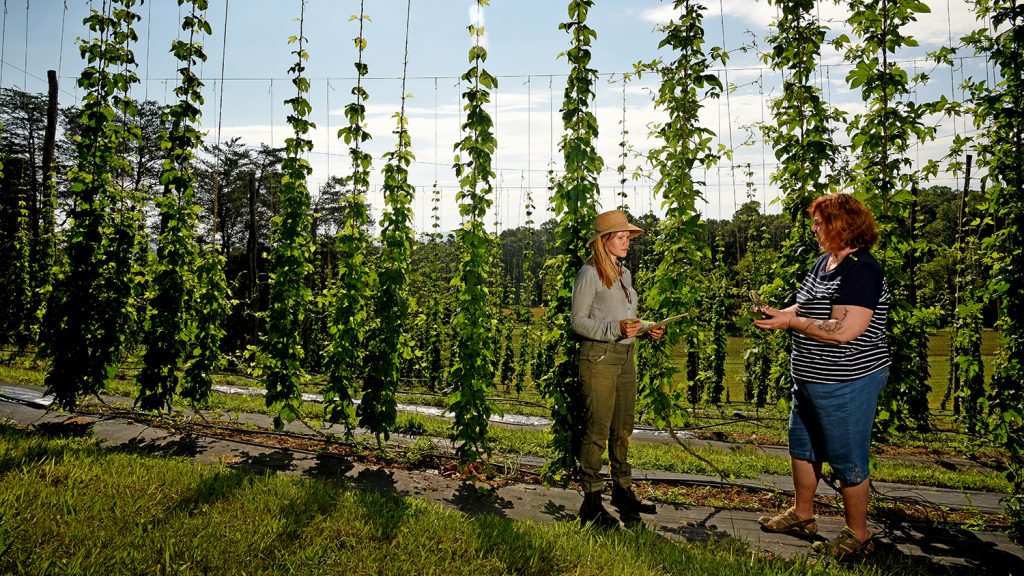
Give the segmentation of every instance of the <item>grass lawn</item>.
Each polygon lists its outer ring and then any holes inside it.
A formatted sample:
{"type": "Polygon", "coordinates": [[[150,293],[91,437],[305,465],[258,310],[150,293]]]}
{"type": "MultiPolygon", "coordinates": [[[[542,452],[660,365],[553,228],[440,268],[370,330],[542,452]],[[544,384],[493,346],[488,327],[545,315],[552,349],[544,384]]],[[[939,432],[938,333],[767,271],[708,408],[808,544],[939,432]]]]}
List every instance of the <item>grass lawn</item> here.
{"type": "Polygon", "coordinates": [[[732,539],[683,544],[642,529],[609,534],[581,528],[574,522],[539,525],[488,515],[470,516],[419,500],[364,492],[337,483],[275,475],[263,476],[224,466],[203,466],[186,459],[152,456],[102,448],[89,438],[54,438],[0,424],[0,574],[304,574],[386,575],[429,574],[629,574],[772,575],[795,574],[929,574],[929,568],[918,561],[883,556],[852,566],[804,560],[788,561],[764,557],[732,539]]]}

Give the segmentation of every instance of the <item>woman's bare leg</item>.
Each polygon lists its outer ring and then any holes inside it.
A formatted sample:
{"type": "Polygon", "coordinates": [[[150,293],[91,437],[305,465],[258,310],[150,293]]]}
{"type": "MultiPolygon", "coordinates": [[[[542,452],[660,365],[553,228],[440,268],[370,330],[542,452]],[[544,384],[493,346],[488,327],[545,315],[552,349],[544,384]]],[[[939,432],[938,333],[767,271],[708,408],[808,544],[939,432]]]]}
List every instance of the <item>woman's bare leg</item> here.
{"type": "Polygon", "coordinates": [[[814,516],[814,499],[819,481],[821,477],[821,464],[791,457],[791,462],[795,493],[795,508],[797,516],[802,519],[808,519],[814,516]]]}

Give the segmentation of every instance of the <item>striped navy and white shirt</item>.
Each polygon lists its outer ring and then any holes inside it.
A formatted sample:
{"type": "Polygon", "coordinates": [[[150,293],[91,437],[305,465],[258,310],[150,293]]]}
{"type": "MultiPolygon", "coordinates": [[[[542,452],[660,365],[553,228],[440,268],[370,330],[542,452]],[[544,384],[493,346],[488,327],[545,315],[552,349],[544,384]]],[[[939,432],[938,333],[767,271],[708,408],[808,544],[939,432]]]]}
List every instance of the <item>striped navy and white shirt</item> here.
{"type": "Polygon", "coordinates": [[[889,305],[889,292],[880,264],[866,248],[847,255],[832,271],[826,271],[829,253],[822,254],[814,264],[797,293],[797,316],[823,320],[831,318],[832,307],[845,305],[864,307],[874,311],[866,330],[851,341],[838,345],[821,342],[794,330],[792,341],[791,367],[794,378],[817,383],[841,383],[860,378],[890,364],[890,356],[885,337],[887,316],[889,305]]]}

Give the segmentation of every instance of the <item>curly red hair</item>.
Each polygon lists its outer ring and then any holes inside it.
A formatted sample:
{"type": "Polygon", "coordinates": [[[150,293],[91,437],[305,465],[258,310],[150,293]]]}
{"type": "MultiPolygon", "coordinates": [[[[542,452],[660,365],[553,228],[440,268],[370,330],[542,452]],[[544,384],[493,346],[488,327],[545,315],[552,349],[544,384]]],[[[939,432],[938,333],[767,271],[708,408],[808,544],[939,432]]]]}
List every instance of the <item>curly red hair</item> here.
{"type": "Polygon", "coordinates": [[[879,240],[879,232],[872,213],[860,200],[847,193],[837,193],[819,197],[812,202],[807,210],[813,219],[816,215],[820,222],[822,249],[833,252],[847,248],[870,248],[879,240]]]}

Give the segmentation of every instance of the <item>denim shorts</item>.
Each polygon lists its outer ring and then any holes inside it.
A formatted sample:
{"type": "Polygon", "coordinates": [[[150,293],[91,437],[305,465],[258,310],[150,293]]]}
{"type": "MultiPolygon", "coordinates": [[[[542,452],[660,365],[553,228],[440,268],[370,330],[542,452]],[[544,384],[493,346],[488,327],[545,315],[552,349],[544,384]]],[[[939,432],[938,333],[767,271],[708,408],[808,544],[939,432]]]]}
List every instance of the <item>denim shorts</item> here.
{"type": "Polygon", "coordinates": [[[818,463],[827,461],[838,478],[844,485],[857,485],[869,477],[869,452],[875,413],[879,396],[888,379],[889,369],[885,367],[858,379],[841,383],[815,383],[796,378],[792,393],[792,404],[789,422],[789,452],[792,458],[818,463]]]}

